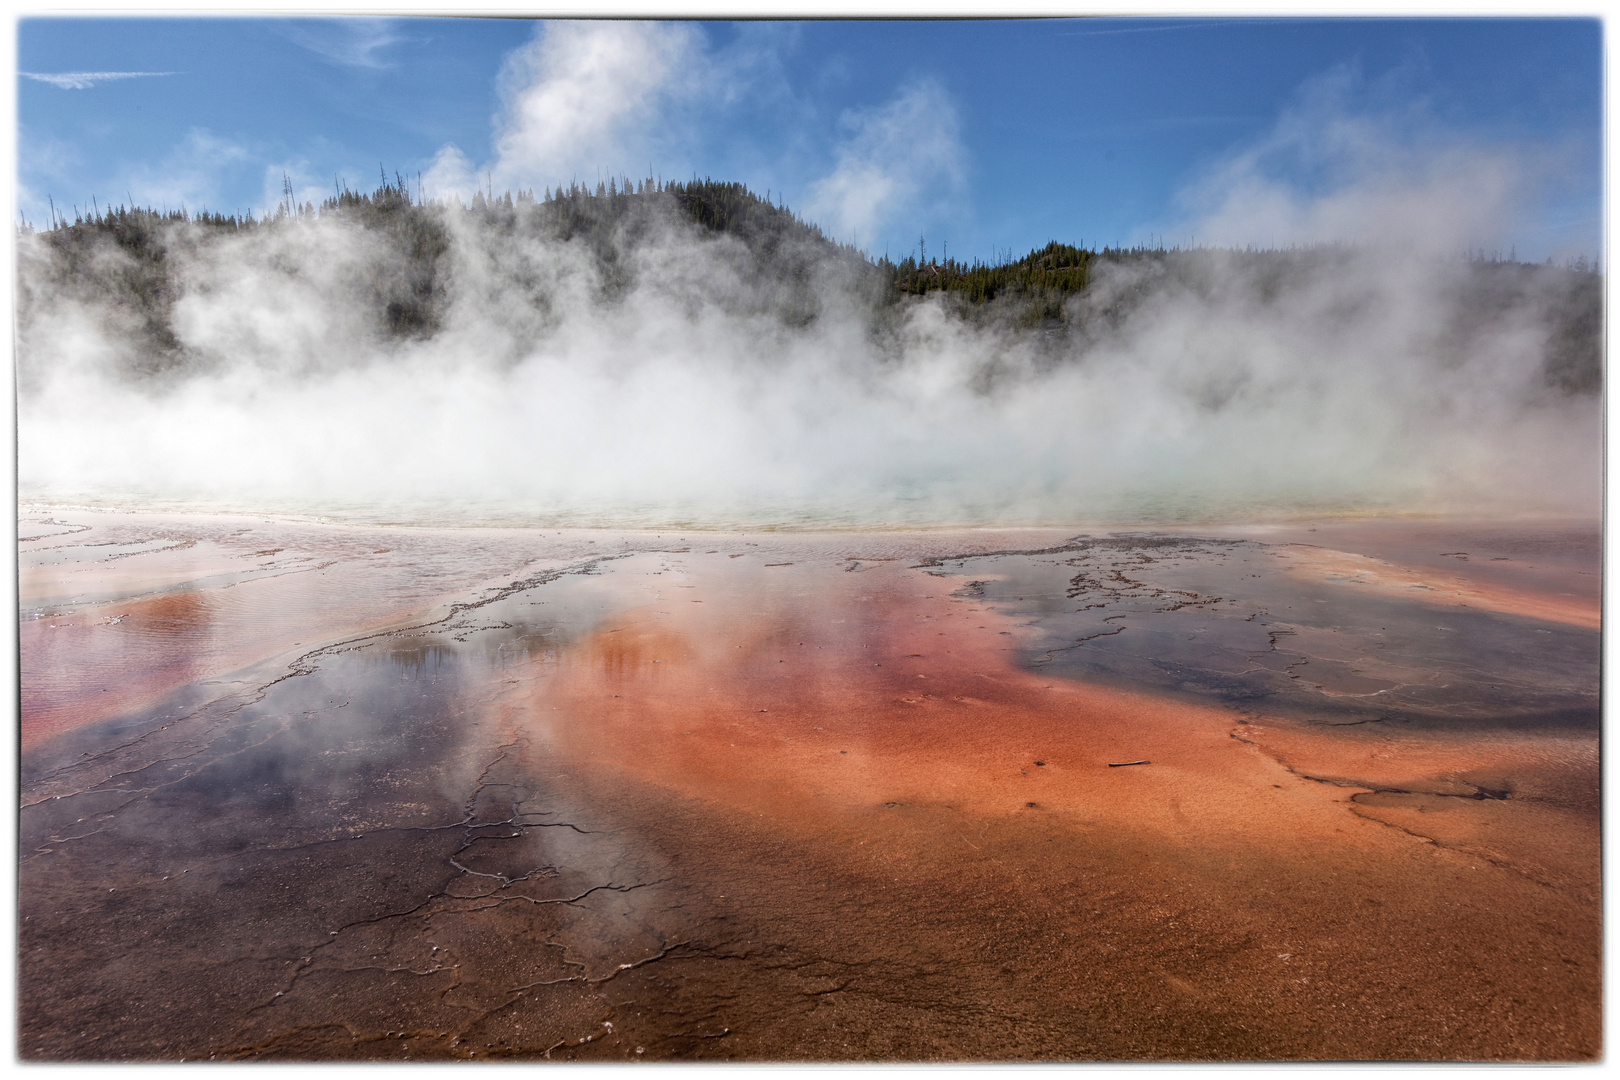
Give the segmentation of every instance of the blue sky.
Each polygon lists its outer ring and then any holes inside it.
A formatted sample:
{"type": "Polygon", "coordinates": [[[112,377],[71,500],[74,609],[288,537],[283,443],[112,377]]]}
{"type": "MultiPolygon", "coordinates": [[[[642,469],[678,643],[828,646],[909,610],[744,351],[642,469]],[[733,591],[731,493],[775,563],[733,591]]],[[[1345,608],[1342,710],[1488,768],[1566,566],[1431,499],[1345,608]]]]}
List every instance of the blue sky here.
{"type": "Polygon", "coordinates": [[[331,192],[335,180],[370,190],[381,166],[422,180],[428,196],[467,195],[475,184],[534,187],[613,174],[732,178],[781,198],[835,235],[898,258],[927,236],[930,254],[988,258],[1058,239],[1092,245],[1155,241],[1274,244],[1337,240],[1487,247],[1534,259],[1598,254],[1601,222],[1601,26],[1596,20],[1168,19],[894,22],[537,23],[512,19],[28,18],[17,24],[19,211],[39,224],[49,197],[61,208],[123,202],[260,213],[279,198],[284,172],[309,200],[331,192]]]}

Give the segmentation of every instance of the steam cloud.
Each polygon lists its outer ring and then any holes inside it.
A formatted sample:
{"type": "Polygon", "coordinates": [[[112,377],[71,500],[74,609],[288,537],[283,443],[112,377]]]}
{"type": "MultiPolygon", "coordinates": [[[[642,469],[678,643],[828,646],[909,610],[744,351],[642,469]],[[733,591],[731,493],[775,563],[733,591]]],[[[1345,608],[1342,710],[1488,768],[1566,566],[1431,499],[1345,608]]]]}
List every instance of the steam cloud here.
{"type": "MultiPolygon", "coordinates": [[[[340,214],[296,218],[228,236],[178,231],[165,256],[175,291],[170,323],[180,367],[153,375],[134,311],[99,294],[51,284],[41,236],[23,238],[18,462],[24,498],[290,511],[388,520],[843,525],[1150,521],[1366,510],[1596,514],[1600,481],[1600,413],[1595,374],[1571,373],[1557,354],[1568,273],[1503,267],[1528,283],[1493,302],[1476,265],[1457,258],[1483,225],[1515,214],[1512,161],[1452,148],[1427,160],[1376,155],[1374,133],[1341,127],[1333,146],[1367,166],[1310,200],[1266,180],[1266,146],[1225,164],[1194,207],[1193,232],[1229,242],[1322,238],[1344,222],[1381,244],[1284,255],[1205,249],[1169,259],[1101,260],[1057,327],[967,311],[948,295],[881,305],[847,258],[811,257],[788,304],[780,281],[761,278],[743,242],[668,216],[616,239],[607,262],[580,242],[485,226],[478,212],[449,208],[441,311],[431,334],[382,334],[362,294],[391,270],[379,236],[340,214]]],[[[569,53],[607,87],[601,131],[629,117],[683,43],[627,30],[613,51],[569,53]],[[644,80],[617,77],[627,55],[644,80]]],[[[870,115],[818,200],[853,222],[887,196],[860,183],[885,151],[884,126],[904,115],[930,116],[927,86],[870,115]]],[[[559,85],[537,77],[515,93],[499,146],[507,163],[590,143],[591,130],[564,125],[559,85]]],[[[554,72],[553,40],[527,61],[554,72]]],[[[943,144],[955,139],[948,116],[931,127],[943,144]]]]}
{"type": "Polygon", "coordinates": [[[948,198],[959,193],[963,183],[957,116],[949,98],[939,86],[925,82],[907,87],[891,102],[879,109],[848,113],[841,121],[850,138],[838,151],[835,170],[811,185],[807,211],[839,237],[870,237],[920,192],[936,192],[948,198]]]}
{"type": "Polygon", "coordinates": [[[565,22],[550,23],[532,41],[512,54],[501,73],[502,107],[497,123],[494,160],[483,170],[476,169],[456,145],[440,149],[423,180],[428,194],[467,201],[488,182],[500,190],[535,183],[543,176],[548,183],[598,175],[604,162],[661,160],[670,149],[668,130],[684,100],[712,91],[714,61],[702,49],[701,35],[687,25],[622,21],[565,22]]]}

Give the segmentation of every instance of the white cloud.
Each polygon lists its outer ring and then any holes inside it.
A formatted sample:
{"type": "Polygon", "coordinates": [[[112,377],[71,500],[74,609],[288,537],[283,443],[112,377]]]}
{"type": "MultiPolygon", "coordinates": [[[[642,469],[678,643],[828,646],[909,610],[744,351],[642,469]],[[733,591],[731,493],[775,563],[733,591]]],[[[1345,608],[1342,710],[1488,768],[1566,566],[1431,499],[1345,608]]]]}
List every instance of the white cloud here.
{"type": "Polygon", "coordinates": [[[135,205],[172,209],[187,208],[193,211],[204,208],[230,213],[235,210],[223,204],[222,174],[225,170],[250,159],[248,148],[229,140],[215,136],[203,128],[191,129],[185,139],[159,162],[138,169],[124,178],[122,186],[135,205]]]}
{"type": "Polygon", "coordinates": [[[284,32],[295,43],[328,59],[347,66],[377,69],[391,66],[380,54],[388,47],[405,39],[396,33],[393,20],[373,18],[325,19],[314,23],[297,23],[289,25],[284,32]]]}
{"type": "Polygon", "coordinates": [[[179,74],[175,72],[138,72],[84,72],[62,73],[40,73],[20,72],[24,77],[54,85],[62,89],[87,89],[104,82],[147,77],[158,77],[179,74]]]}
{"type": "Polygon", "coordinates": [[[549,23],[535,40],[512,56],[502,74],[504,108],[496,139],[495,181],[498,188],[596,176],[598,168],[617,173],[640,163],[647,148],[667,137],[669,106],[706,82],[701,37],[692,27],[676,24],[606,21],[549,23]]]}
{"type": "Polygon", "coordinates": [[[1343,243],[1429,254],[1460,254],[1466,249],[1499,246],[1515,221],[1522,219],[1534,183],[1524,155],[1517,147],[1479,145],[1444,137],[1426,115],[1422,103],[1385,110],[1364,105],[1368,90],[1355,70],[1341,67],[1309,83],[1264,137],[1227,155],[1195,179],[1179,196],[1183,220],[1152,231],[1209,244],[1278,246],[1343,243]]]}
{"type": "Polygon", "coordinates": [[[454,144],[443,145],[423,172],[422,188],[428,199],[455,198],[465,202],[491,182],[497,191],[562,184],[574,179],[594,184],[598,176],[621,175],[653,161],[668,169],[688,153],[697,136],[684,110],[699,99],[721,107],[738,97],[737,58],[708,56],[700,33],[688,25],[621,21],[555,21],[544,24],[533,40],[510,55],[498,79],[502,106],[496,117],[493,160],[479,166],[454,144]]]}
{"type": "Polygon", "coordinates": [[[810,185],[806,215],[842,239],[868,239],[904,212],[919,212],[940,206],[960,193],[964,179],[964,156],[955,109],[943,88],[929,81],[906,87],[894,100],[880,108],[847,112],[840,122],[848,136],[838,150],[834,171],[810,185]]]}

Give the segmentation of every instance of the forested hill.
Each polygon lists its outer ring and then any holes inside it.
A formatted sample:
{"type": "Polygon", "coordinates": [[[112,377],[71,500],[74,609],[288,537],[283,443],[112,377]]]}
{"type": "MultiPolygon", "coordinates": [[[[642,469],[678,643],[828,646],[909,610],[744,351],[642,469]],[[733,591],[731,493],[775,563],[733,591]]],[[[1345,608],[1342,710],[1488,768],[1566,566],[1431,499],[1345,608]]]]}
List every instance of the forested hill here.
{"type": "MultiPolygon", "coordinates": [[[[211,247],[240,238],[291,234],[297,226],[323,222],[360,229],[371,244],[355,299],[375,308],[380,326],[392,336],[431,336],[440,326],[453,274],[453,235],[458,231],[503,238],[577,245],[595,260],[601,293],[610,297],[635,284],[631,257],[672,222],[700,235],[725,235],[741,240],[751,257],[750,276],[787,286],[807,282],[816,266],[832,261],[862,272],[877,285],[876,269],[853,248],[828,241],[818,229],[734,183],[709,182],[610,181],[591,192],[577,185],[535,198],[533,191],[474,196],[470,206],[413,200],[404,182],[385,182],[370,194],[343,189],[318,206],[286,200],[265,218],[120,207],[91,213],[36,234],[24,267],[23,302],[57,291],[111,299],[141,314],[156,346],[173,345],[167,315],[184,289],[207,286],[206,281],[188,281],[179,266],[211,247]]],[[[785,308],[804,319],[809,298],[800,296],[785,308]]]]}
{"type": "MultiPolygon", "coordinates": [[[[738,182],[612,179],[595,187],[475,194],[470,205],[414,199],[407,183],[385,179],[370,194],[342,189],[317,206],[288,199],[264,217],[99,206],[37,232],[24,225],[19,238],[19,331],[26,347],[28,326],[69,302],[99,312],[137,340],[124,367],[133,375],[153,375],[195,364],[173,319],[181,297],[213,291],[233,258],[293,276],[324,271],[381,341],[429,340],[441,331],[459,290],[480,286],[513,293],[548,318],[581,295],[559,284],[571,274],[589,277],[588,302],[611,305],[643,286],[680,295],[689,307],[713,306],[730,315],[766,316],[788,327],[805,327],[827,316],[863,319],[879,337],[914,305],[934,302],[955,318],[1016,334],[1036,334],[1046,348],[1078,353],[1167,295],[1191,295],[1213,304],[1241,294],[1242,303],[1281,306],[1306,289],[1356,277],[1342,272],[1368,255],[1345,247],[1265,250],[1131,248],[1091,250],[1054,242],[1025,256],[992,263],[929,258],[925,245],[899,262],[869,257],[738,182]],[[348,246],[321,245],[318,235],[347,237],[348,246]]],[[[1583,265],[1557,266],[1493,259],[1460,260],[1443,270],[1445,312],[1435,350],[1465,351],[1500,327],[1507,315],[1540,326],[1547,383],[1569,393],[1594,393],[1601,385],[1603,308],[1601,275],[1583,265]]]]}

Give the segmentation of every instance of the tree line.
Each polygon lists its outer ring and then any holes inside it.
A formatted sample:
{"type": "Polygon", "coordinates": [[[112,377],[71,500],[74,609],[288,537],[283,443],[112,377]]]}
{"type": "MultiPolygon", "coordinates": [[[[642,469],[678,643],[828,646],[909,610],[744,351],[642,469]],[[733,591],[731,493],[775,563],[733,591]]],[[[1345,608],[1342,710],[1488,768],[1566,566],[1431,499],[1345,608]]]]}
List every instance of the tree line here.
{"type": "MultiPolygon", "coordinates": [[[[1119,247],[1087,248],[1053,241],[1022,256],[989,261],[928,257],[925,239],[903,260],[872,259],[852,245],[837,241],[784,205],[733,181],[614,177],[588,185],[473,194],[470,200],[424,199],[405,178],[380,171],[380,184],[366,193],[339,181],[321,204],[297,201],[286,178],[282,202],[262,216],[95,205],[69,220],[51,204],[51,227],[37,232],[24,220],[18,232],[35,250],[19,264],[20,316],[35,314],[54,292],[101,298],[139,314],[156,357],[178,348],[167,315],[181,285],[172,271],[173,255],[229,236],[279,230],[328,217],[349,223],[378,241],[356,298],[374,312],[380,333],[397,338],[429,338],[440,328],[447,304],[453,217],[492,240],[505,236],[579,244],[594,260],[602,294],[610,300],[636,284],[631,254],[658,230],[686,229],[697,239],[732,238],[755,304],[790,325],[806,325],[823,314],[829,283],[871,314],[875,325],[891,324],[906,307],[932,295],[960,318],[1058,334],[1091,333],[1119,323],[1156,290],[1169,287],[1204,293],[1238,273],[1265,298],[1354,257],[1354,250],[1338,245],[1282,249],[1119,247]]],[[[1460,342],[1487,331],[1493,312],[1534,301],[1550,319],[1548,381],[1570,392],[1593,392],[1600,386],[1603,320],[1601,275],[1593,265],[1530,264],[1470,251],[1459,281],[1454,329],[1460,342]]]]}

